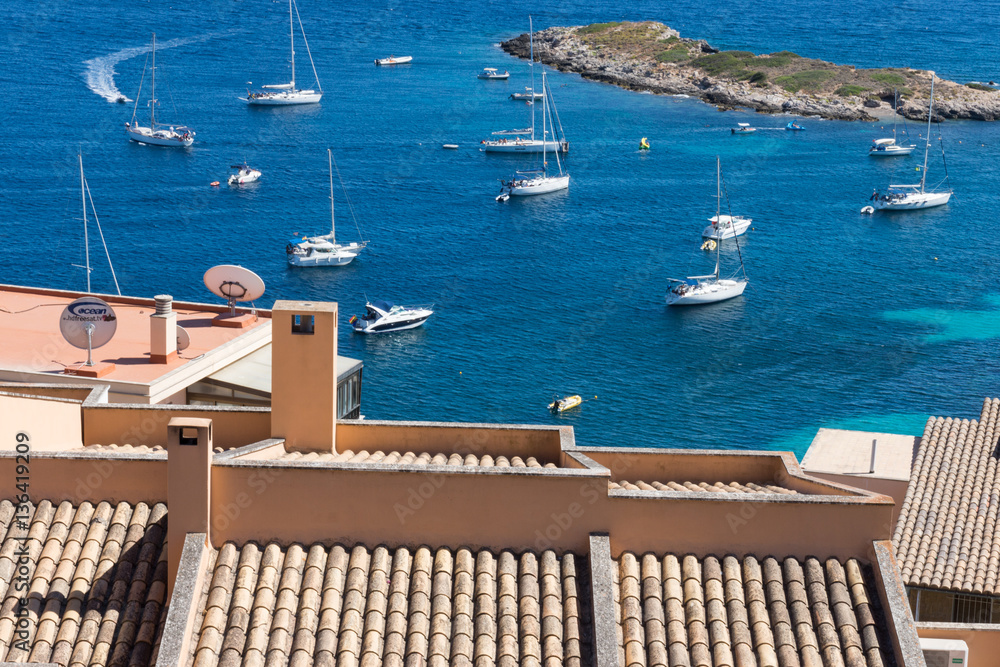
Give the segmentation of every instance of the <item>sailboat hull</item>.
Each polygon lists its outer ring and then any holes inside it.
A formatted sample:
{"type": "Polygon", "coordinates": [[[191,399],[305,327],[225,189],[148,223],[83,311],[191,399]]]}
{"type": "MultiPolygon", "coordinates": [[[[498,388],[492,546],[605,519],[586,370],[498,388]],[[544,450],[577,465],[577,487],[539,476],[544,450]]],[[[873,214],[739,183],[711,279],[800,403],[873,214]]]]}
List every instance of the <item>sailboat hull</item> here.
{"type": "Polygon", "coordinates": [[[153,145],[171,147],[188,147],[193,144],[194,134],[180,135],[171,131],[158,131],[154,132],[148,128],[142,127],[135,127],[127,130],[127,134],[130,140],[146,144],[153,145]]]}
{"type": "Polygon", "coordinates": [[[881,210],[916,210],[937,207],[948,203],[952,194],[950,191],[943,193],[913,193],[907,194],[901,198],[887,201],[881,199],[875,202],[875,208],[881,210]]]}
{"type": "Polygon", "coordinates": [[[357,257],[357,253],[340,251],[328,253],[315,253],[309,256],[293,255],[288,255],[288,262],[290,266],[309,267],[344,266],[349,264],[357,257]]]}
{"type": "Polygon", "coordinates": [[[568,189],[569,181],[569,174],[560,176],[542,177],[520,182],[520,184],[510,188],[509,194],[513,196],[527,196],[544,194],[561,190],[568,189]]]}
{"type": "Polygon", "coordinates": [[[552,152],[559,151],[563,153],[568,153],[568,142],[564,141],[521,140],[508,142],[488,141],[483,145],[484,152],[509,153],[533,153],[552,152]]]}
{"type": "Polygon", "coordinates": [[[870,149],[869,155],[873,157],[888,157],[908,155],[912,153],[915,147],[916,146],[888,146],[883,149],[870,149]]]}
{"type": "Polygon", "coordinates": [[[294,92],[270,93],[258,94],[252,97],[246,98],[240,98],[251,106],[288,106],[320,103],[323,94],[310,91],[296,91],[294,92]]]}
{"type": "Polygon", "coordinates": [[[724,279],[710,282],[702,282],[695,286],[681,285],[668,291],[666,298],[667,306],[699,305],[719,302],[731,299],[742,295],[747,284],[747,280],[728,280],[724,279]],[[686,290],[680,291],[686,286],[686,290]]]}

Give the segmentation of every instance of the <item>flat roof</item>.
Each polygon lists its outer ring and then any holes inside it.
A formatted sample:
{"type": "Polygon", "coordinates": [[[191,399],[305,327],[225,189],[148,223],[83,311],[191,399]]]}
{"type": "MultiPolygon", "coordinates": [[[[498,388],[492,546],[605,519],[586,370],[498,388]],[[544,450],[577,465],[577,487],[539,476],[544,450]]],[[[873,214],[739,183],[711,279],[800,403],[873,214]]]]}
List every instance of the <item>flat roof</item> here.
{"type": "Polygon", "coordinates": [[[801,462],[801,467],[808,472],[843,474],[884,479],[909,480],[912,465],[921,438],[917,436],[820,428],[801,462]],[[870,473],[873,441],[877,443],[874,473],[870,473]]]}
{"type": "MultiPolygon", "coordinates": [[[[232,389],[263,395],[271,396],[272,345],[269,343],[264,346],[205,378],[205,381],[232,389]]],[[[336,362],[337,380],[340,381],[363,366],[360,360],[338,355],[336,362]]]]}
{"type": "Polygon", "coordinates": [[[118,323],[114,338],[107,344],[93,351],[94,362],[114,362],[115,370],[100,378],[98,382],[130,382],[150,385],[166,375],[204,357],[225,346],[241,346],[235,341],[248,333],[263,334],[262,327],[270,325],[270,310],[257,310],[258,320],[241,329],[211,326],[212,318],[229,309],[224,305],[200,304],[174,301],[173,306],[178,322],[190,335],[191,345],[166,364],[150,364],[150,317],[155,311],[153,299],[147,299],[0,285],[0,337],[3,341],[0,351],[0,370],[64,376],[64,368],[82,365],[86,361],[87,352],[69,345],[60,334],[59,325],[60,315],[67,304],[80,297],[95,296],[107,302],[114,308],[118,323]]]}

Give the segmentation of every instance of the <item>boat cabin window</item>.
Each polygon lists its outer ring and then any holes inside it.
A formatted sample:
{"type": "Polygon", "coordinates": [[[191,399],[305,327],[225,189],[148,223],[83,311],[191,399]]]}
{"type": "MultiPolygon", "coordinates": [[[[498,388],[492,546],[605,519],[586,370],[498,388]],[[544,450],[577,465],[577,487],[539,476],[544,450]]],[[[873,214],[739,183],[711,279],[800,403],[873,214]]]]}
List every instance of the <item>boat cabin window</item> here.
{"type": "Polygon", "coordinates": [[[312,315],[294,315],[292,319],[292,334],[305,334],[310,335],[314,334],[314,325],[315,317],[312,315]]]}

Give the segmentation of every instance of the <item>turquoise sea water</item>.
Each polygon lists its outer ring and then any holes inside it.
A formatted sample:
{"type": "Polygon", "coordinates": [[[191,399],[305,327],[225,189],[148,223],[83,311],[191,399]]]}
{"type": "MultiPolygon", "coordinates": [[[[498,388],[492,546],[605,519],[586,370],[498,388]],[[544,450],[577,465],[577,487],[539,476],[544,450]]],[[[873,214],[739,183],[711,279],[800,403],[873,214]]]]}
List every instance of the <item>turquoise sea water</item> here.
{"type": "MultiPolygon", "coordinates": [[[[0,94],[5,101],[0,156],[0,202],[3,212],[0,281],[84,290],[83,257],[76,152],[82,148],[90,187],[124,293],[214,302],[200,278],[213,263],[238,263],[256,270],[268,285],[262,308],[279,298],[336,300],[342,312],[341,352],[365,360],[364,412],[367,417],[572,424],[582,445],[804,449],[819,426],[919,433],[927,414],[975,416],[983,396],[997,394],[996,336],[1000,334],[999,237],[993,230],[1000,172],[1000,126],[950,121],[942,129],[955,196],[948,207],[910,214],[858,216],[873,188],[914,177],[918,156],[878,162],[865,156],[869,140],[885,133],[881,124],[805,120],[802,134],[763,130],[753,137],[732,137],[727,129],[739,120],[778,129],[788,118],[719,111],[693,100],[643,95],[556,72],[549,78],[572,149],[565,162],[573,183],[566,193],[497,205],[497,182],[526,159],[482,154],[477,144],[492,131],[526,125],[527,108],[505,98],[529,83],[527,64],[502,54],[496,42],[525,31],[530,11],[538,28],[625,19],[655,19],[719,46],[763,52],[783,50],[861,66],[916,66],[959,81],[999,79],[1000,2],[872,2],[861,17],[832,2],[606,3],[383,3],[346,7],[300,0],[299,8],[326,97],[320,107],[250,110],[237,100],[248,82],[287,81],[287,4],[258,1],[95,3],[12,2],[0,8],[0,94]],[[714,156],[721,156],[733,210],[756,221],[741,245],[751,283],[744,298],[706,308],[669,310],[663,305],[667,278],[712,271],[712,258],[699,250],[701,229],[714,210],[714,156]],[[326,147],[332,147],[369,248],[349,268],[293,270],[284,263],[284,243],[293,232],[320,232],[328,222],[326,147]],[[150,33],[156,30],[160,118],[190,124],[198,133],[194,148],[177,151],[128,144],[122,131],[132,106],[113,104],[97,93],[136,95],[150,33]],[[365,294],[410,303],[435,302],[438,312],[422,330],[371,339],[349,333],[346,319],[363,310],[365,294]],[[243,158],[264,171],[260,184],[240,190],[207,187],[243,158]],[[575,412],[552,418],[543,407],[556,393],[595,396],[575,412]],[[509,82],[480,82],[474,75],[485,65],[511,70],[509,82]],[[373,57],[413,54],[412,66],[376,69],[373,57]],[[642,135],[653,145],[647,154],[636,149],[642,135]]],[[[346,201],[338,188],[339,236],[356,239],[346,201]]],[[[94,290],[112,291],[111,276],[95,250],[94,290]]],[[[313,83],[304,46],[297,47],[298,82],[313,83]]],[[[940,155],[932,157],[930,182],[942,177],[940,155]]],[[[722,256],[726,267],[737,262],[731,242],[722,256]]]]}

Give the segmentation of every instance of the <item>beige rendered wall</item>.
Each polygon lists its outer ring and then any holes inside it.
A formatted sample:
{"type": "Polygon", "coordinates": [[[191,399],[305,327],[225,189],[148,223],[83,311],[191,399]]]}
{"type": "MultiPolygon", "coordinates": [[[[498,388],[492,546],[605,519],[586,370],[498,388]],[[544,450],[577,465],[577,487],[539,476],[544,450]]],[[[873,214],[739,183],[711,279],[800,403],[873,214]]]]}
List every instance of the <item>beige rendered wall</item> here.
{"type": "Polygon", "coordinates": [[[212,541],[217,548],[227,541],[331,542],[336,540],[402,544],[473,545],[494,548],[585,549],[591,532],[610,532],[614,554],[627,550],[669,549],[700,554],[756,551],[770,554],[778,544],[785,551],[778,555],[868,557],[873,539],[888,539],[889,499],[814,498],[808,502],[757,502],[751,496],[720,494],[718,498],[608,498],[606,477],[585,471],[519,469],[515,472],[486,472],[482,469],[405,471],[383,466],[356,466],[352,469],[290,464],[259,467],[242,464],[216,464],[212,472],[212,541]]]}
{"type": "Polygon", "coordinates": [[[512,427],[501,425],[478,425],[414,422],[382,422],[365,420],[337,423],[338,451],[391,451],[423,453],[472,454],[477,455],[535,457],[541,463],[560,463],[560,428],[512,427]]]}
{"type": "Polygon", "coordinates": [[[222,409],[200,408],[193,406],[141,406],[127,407],[112,404],[108,405],[83,406],[83,436],[85,444],[125,444],[167,447],[167,423],[175,417],[212,419],[213,424],[214,446],[226,449],[242,446],[267,439],[270,429],[270,411],[263,409],[222,409]]]}
{"type": "Polygon", "coordinates": [[[14,450],[17,443],[17,433],[28,433],[31,451],[55,451],[82,445],[81,421],[81,402],[65,399],[49,399],[32,396],[22,396],[0,393],[0,450],[14,450]]]}
{"type": "Polygon", "coordinates": [[[905,497],[908,484],[907,480],[882,479],[859,475],[846,475],[822,472],[807,472],[809,476],[827,480],[835,483],[842,484],[892,497],[895,503],[892,514],[891,521],[893,528],[898,518],[899,510],[905,497]]]}
{"type": "Polygon", "coordinates": [[[916,627],[919,638],[952,639],[965,641],[969,648],[968,666],[973,667],[983,667],[1000,663],[1000,625],[993,624],[989,625],[981,624],[964,625],[948,623],[917,623],[916,627]]]}
{"type": "MultiPolygon", "coordinates": [[[[76,504],[83,501],[98,502],[104,501],[161,502],[167,500],[167,459],[112,457],[107,458],[58,456],[44,454],[30,458],[29,497],[35,502],[45,499],[55,502],[70,500],[76,504]]],[[[17,463],[13,452],[4,452],[0,457],[0,479],[11,480],[1,497],[11,497],[15,493],[14,480],[17,463]]]]}

